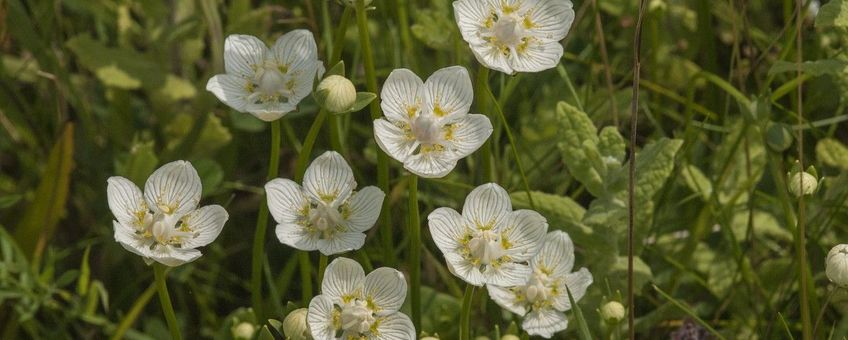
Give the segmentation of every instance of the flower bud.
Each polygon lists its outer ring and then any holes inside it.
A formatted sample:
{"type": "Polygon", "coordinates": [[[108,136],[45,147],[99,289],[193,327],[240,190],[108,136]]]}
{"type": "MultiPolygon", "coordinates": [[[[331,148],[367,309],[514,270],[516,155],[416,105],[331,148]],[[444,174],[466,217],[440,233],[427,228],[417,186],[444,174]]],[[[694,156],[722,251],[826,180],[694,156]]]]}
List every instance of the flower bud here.
{"type": "Polygon", "coordinates": [[[257,328],[252,324],[248,322],[241,322],[236,325],[231,329],[232,335],[234,339],[240,339],[247,340],[252,339],[254,334],[257,328]]]}
{"type": "Polygon", "coordinates": [[[317,86],[316,93],[326,109],[335,113],[340,113],[348,111],[352,107],[356,100],[356,89],[351,81],[342,76],[336,75],[331,75],[327,77],[317,86]]]}
{"type": "Polygon", "coordinates": [[[521,339],[517,336],[512,334],[506,334],[508,335],[503,335],[500,340],[519,340],[521,339]]]}
{"type": "Polygon", "coordinates": [[[289,313],[283,321],[283,332],[287,339],[298,340],[312,340],[311,332],[309,330],[307,322],[307,316],[308,310],[305,308],[300,308],[289,313]]]}
{"type": "Polygon", "coordinates": [[[848,287],[848,244],[839,244],[831,249],[828,254],[826,260],[826,275],[831,282],[841,287],[848,287]]]}
{"type": "Polygon", "coordinates": [[[800,171],[792,175],[789,180],[789,191],[797,197],[799,196],[813,194],[816,190],[818,185],[818,181],[816,177],[806,172],[800,171]],[[801,182],[803,177],[803,183],[801,182]]]}
{"type": "Polygon", "coordinates": [[[614,324],[619,322],[624,319],[626,312],[624,306],[620,303],[616,301],[610,301],[603,305],[600,309],[600,314],[603,320],[610,324],[614,324]]]}

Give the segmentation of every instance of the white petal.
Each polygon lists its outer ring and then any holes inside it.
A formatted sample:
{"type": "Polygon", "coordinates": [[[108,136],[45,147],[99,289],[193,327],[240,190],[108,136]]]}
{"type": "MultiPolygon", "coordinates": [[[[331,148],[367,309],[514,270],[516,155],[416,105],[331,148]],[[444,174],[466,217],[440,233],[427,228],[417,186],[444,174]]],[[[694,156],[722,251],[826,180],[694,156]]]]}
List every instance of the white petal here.
{"type": "Polygon", "coordinates": [[[409,317],[402,313],[398,312],[380,319],[380,322],[377,328],[377,335],[371,337],[371,339],[380,340],[412,340],[416,339],[416,331],[409,317]]]}
{"type": "Polygon", "coordinates": [[[526,284],[532,272],[529,266],[512,262],[505,262],[507,263],[502,263],[496,268],[490,265],[486,267],[485,271],[483,273],[486,283],[501,286],[516,286],[526,284]]]}
{"type": "Polygon", "coordinates": [[[564,275],[569,273],[573,267],[574,261],[574,246],[568,234],[559,230],[549,232],[545,237],[543,246],[537,255],[533,257],[530,263],[533,268],[540,268],[555,275],[564,275]]]}
{"type": "Polygon", "coordinates": [[[545,41],[560,41],[566,36],[575,18],[575,14],[571,1],[567,0],[539,0],[528,2],[527,6],[532,6],[525,14],[530,20],[533,26],[529,31],[534,36],[545,41]],[[536,2],[531,5],[530,2],[536,2]]]}
{"type": "Polygon", "coordinates": [[[247,103],[244,111],[249,113],[259,119],[268,122],[274,121],[283,117],[288,113],[294,111],[296,108],[296,103],[286,102],[288,103],[272,102],[258,104],[254,103],[247,103]]]}
{"type": "Polygon", "coordinates": [[[494,10],[488,2],[482,3],[478,0],[460,0],[453,2],[455,20],[459,28],[461,34],[464,40],[469,43],[482,43],[483,41],[480,36],[481,32],[485,26],[487,20],[491,17],[494,10]]]}
{"type": "Polygon", "coordinates": [[[546,338],[552,337],[554,333],[567,329],[568,322],[566,317],[563,313],[547,308],[537,310],[533,310],[525,316],[522,323],[522,327],[529,335],[540,336],[546,338]]]}
{"type": "Polygon", "coordinates": [[[508,214],[512,209],[511,202],[508,193],[501,187],[494,183],[487,183],[476,188],[467,196],[463,208],[462,215],[470,222],[472,227],[476,228],[484,226],[494,226],[508,214]]]}
{"type": "Polygon", "coordinates": [[[365,277],[365,298],[374,303],[378,310],[379,315],[384,315],[398,311],[403,304],[407,291],[407,283],[402,273],[395,269],[386,267],[382,267],[374,270],[365,277]]]}
{"type": "Polygon", "coordinates": [[[206,89],[212,93],[222,102],[239,112],[245,112],[247,107],[247,98],[249,94],[246,87],[250,81],[235,75],[225,74],[219,74],[210,78],[207,84],[206,89]]]}
{"type": "Polygon", "coordinates": [[[231,35],[226,38],[224,48],[225,73],[245,78],[252,78],[255,72],[254,70],[258,65],[262,65],[268,50],[264,42],[253,36],[247,35],[231,35]]]}
{"type": "Polygon", "coordinates": [[[331,262],[326,269],[323,279],[321,293],[331,299],[335,304],[342,305],[345,298],[354,297],[361,297],[364,288],[365,274],[363,269],[360,264],[353,260],[343,257],[339,257],[331,262]]]}
{"type": "Polygon", "coordinates": [[[493,285],[487,285],[488,294],[492,299],[494,301],[503,308],[508,310],[513,313],[522,316],[526,314],[527,310],[524,303],[525,300],[519,301],[518,298],[517,293],[510,288],[493,285]]]}
{"type": "MultiPolygon", "coordinates": [[[[585,295],[587,289],[593,282],[593,276],[586,268],[582,268],[576,272],[565,275],[565,284],[572,295],[573,299],[577,302],[585,295]]],[[[553,304],[554,308],[563,311],[571,309],[571,305],[565,287],[560,287],[561,294],[555,297],[553,304]]]]}
{"type": "Polygon", "coordinates": [[[317,244],[318,246],[318,250],[323,254],[327,256],[360,249],[364,244],[366,235],[361,232],[338,232],[328,239],[319,239],[317,244]]]}
{"type": "Polygon", "coordinates": [[[430,232],[434,241],[443,253],[455,252],[460,246],[460,241],[468,230],[465,224],[465,219],[456,211],[450,208],[443,207],[435,210],[428,215],[428,221],[430,232]]]}
{"type": "Polygon", "coordinates": [[[191,164],[186,161],[175,161],[164,165],[155,171],[148,179],[145,184],[145,198],[149,206],[152,210],[170,215],[179,217],[195,209],[199,201],[202,189],[199,175],[191,164]]]}
{"type": "Polygon", "coordinates": [[[442,118],[453,117],[468,113],[473,100],[473,91],[470,77],[466,69],[461,66],[454,66],[443,68],[435,72],[429,77],[425,83],[429,99],[428,104],[428,111],[433,113],[437,117],[442,118]]]}
{"type": "Polygon", "coordinates": [[[411,71],[407,69],[395,69],[388,76],[383,85],[380,96],[381,100],[381,107],[386,117],[393,122],[409,122],[417,112],[424,108],[426,100],[426,94],[423,81],[411,71]]]}
{"type": "Polygon", "coordinates": [[[414,151],[418,144],[414,138],[402,128],[384,119],[378,119],[374,121],[374,127],[375,139],[379,147],[391,157],[396,160],[402,162],[406,161],[414,151]]]}
{"type": "Polygon", "coordinates": [[[349,230],[357,232],[363,232],[373,227],[379,217],[385,195],[379,188],[372,186],[368,186],[353,194],[349,203],[349,215],[347,218],[349,230]]]}
{"type": "Polygon", "coordinates": [[[313,34],[309,30],[301,29],[296,29],[285,34],[279,37],[272,48],[273,55],[277,63],[290,70],[297,68],[301,68],[316,61],[318,56],[317,47],[313,34]]]}
{"type": "Polygon", "coordinates": [[[150,240],[139,236],[140,235],[135,234],[135,230],[131,227],[123,225],[117,221],[113,221],[114,236],[115,240],[127,250],[137,255],[146,257],[149,249],[150,240]]]}
{"type": "Polygon", "coordinates": [[[300,185],[290,180],[277,178],[272,180],[265,185],[265,190],[267,197],[267,202],[270,212],[277,223],[296,223],[304,217],[303,212],[309,204],[304,196],[300,185]]]}
{"type": "Polygon", "coordinates": [[[459,159],[466,157],[474,152],[482,146],[492,133],[493,129],[491,122],[487,116],[480,114],[468,114],[451,123],[449,129],[446,130],[445,139],[449,142],[448,146],[453,153],[453,157],[459,159]]]}
{"type": "Polygon", "coordinates": [[[356,184],[352,170],[341,155],[334,151],[328,151],[323,154],[314,160],[306,170],[304,177],[304,191],[314,199],[328,203],[341,203],[349,197],[356,184]]]}
{"type": "Polygon", "coordinates": [[[483,43],[479,44],[471,44],[470,47],[478,62],[488,68],[508,74],[512,74],[515,72],[510,64],[508,56],[503,54],[501,50],[493,46],[489,43],[483,43]]]}
{"type": "Polygon", "coordinates": [[[482,287],[486,282],[484,277],[478,266],[474,266],[471,262],[465,259],[457,253],[444,253],[445,261],[446,259],[447,266],[451,273],[468,283],[473,285],[482,287]]]}
{"type": "Polygon", "coordinates": [[[457,159],[453,158],[445,151],[431,151],[429,152],[416,154],[409,157],[404,161],[404,168],[414,174],[424,178],[441,178],[449,174],[457,164],[457,159]]]}
{"type": "Polygon", "coordinates": [[[309,303],[307,315],[307,321],[312,337],[317,340],[329,340],[334,339],[336,330],[333,324],[333,314],[335,310],[332,300],[324,295],[317,295],[309,303]]]}
{"type": "Polygon", "coordinates": [[[284,244],[297,249],[305,251],[313,251],[318,249],[318,243],[319,239],[317,235],[309,232],[302,226],[292,223],[281,223],[276,226],[275,233],[279,241],[284,244]]]}
{"type": "Polygon", "coordinates": [[[170,267],[175,267],[195,260],[201,256],[201,252],[195,249],[186,249],[176,248],[169,245],[157,245],[152,248],[147,255],[150,259],[170,267]]]}
{"type": "Polygon", "coordinates": [[[144,219],[149,210],[141,190],[133,183],[124,177],[110,177],[107,181],[107,195],[109,207],[115,217],[121,224],[129,226],[140,226],[144,223],[144,219]]]}
{"type": "Polygon", "coordinates": [[[548,224],[545,218],[537,212],[529,210],[518,210],[511,213],[507,216],[498,224],[497,228],[508,242],[511,246],[506,251],[515,262],[522,262],[532,259],[539,251],[543,245],[546,232],[548,228],[548,224]]]}
{"type": "Polygon", "coordinates": [[[304,98],[311,94],[316,77],[320,78],[324,71],[324,65],[319,61],[313,60],[308,62],[303,63],[295,68],[289,70],[289,74],[293,77],[294,85],[292,89],[293,94],[288,99],[288,104],[296,107],[304,98]]]}
{"type": "Polygon", "coordinates": [[[563,54],[563,46],[558,42],[547,42],[531,41],[525,49],[510,54],[509,61],[512,68],[518,72],[537,72],[547,70],[556,67],[560,60],[563,54]]]}
{"type": "Polygon", "coordinates": [[[184,216],[182,220],[184,226],[194,233],[194,237],[184,240],[181,245],[182,249],[190,248],[194,248],[207,245],[216,239],[221,232],[229,216],[226,210],[222,207],[218,205],[210,205],[198,209],[184,216]]]}

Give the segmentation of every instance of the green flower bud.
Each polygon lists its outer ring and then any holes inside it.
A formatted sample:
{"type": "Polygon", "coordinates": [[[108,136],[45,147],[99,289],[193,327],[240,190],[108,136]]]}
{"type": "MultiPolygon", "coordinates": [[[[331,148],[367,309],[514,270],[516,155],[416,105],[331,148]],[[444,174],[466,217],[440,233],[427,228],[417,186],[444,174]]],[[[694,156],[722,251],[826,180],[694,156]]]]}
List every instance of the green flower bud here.
{"type": "Polygon", "coordinates": [[[342,76],[336,75],[331,75],[322,80],[316,89],[316,94],[319,100],[323,102],[323,106],[328,110],[334,113],[342,113],[347,111],[352,107],[356,100],[356,89],[351,81],[342,76]]]}
{"type": "Polygon", "coordinates": [[[287,339],[296,340],[311,340],[313,339],[307,323],[307,316],[308,310],[305,308],[300,308],[289,313],[283,321],[283,332],[287,339]]]}
{"type": "Polygon", "coordinates": [[[624,319],[626,312],[624,306],[620,303],[616,301],[610,301],[602,306],[600,309],[600,314],[603,320],[610,324],[614,324],[619,322],[624,319]]]}
{"type": "Polygon", "coordinates": [[[234,339],[242,339],[247,340],[252,339],[254,334],[257,328],[252,324],[248,322],[242,322],[232,327],[231,331],[234,339]]]}

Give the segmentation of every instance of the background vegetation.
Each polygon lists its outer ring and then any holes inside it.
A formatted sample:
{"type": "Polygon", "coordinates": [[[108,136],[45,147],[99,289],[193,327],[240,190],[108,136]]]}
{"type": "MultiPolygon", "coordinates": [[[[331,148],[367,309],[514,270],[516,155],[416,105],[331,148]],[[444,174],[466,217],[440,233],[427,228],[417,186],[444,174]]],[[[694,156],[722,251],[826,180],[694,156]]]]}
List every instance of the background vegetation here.
{"type": "MultiPolygon", "coordinates": [[[[848,293],[831,286],[824,274],[824,256],[829,248],[848,239],[848,131],[846,127],[848,1],[811,1],[802,9],[802,51],[797,50],[794,0],[651,0],[645,14],[639,131],[628,130],[636,0],[583,0],[574,4],[578,16],[565,42],[566,53],[559,68],[540,73],[509,76],[492,72],[493,97],[477,96],[496,125],[491,144],[498,183],[513,193],[515,206],[528,207],[521,179],[494,104],[499,103],[516,138],[534,200],[552,227],[569,232],[577,245],[577,266],[588,266],[596,280],[580,304],[594,338],[615,336],[623,327],[602,323],[596,308],[626,295],[626,180],[625,137],[637,135],[637,194],[636,325],[639,339],[669,338],[684,329],[707,333],[706,324],[725,338],[778,339],[801,335],[796,220],[805,220],[809,258],[809,306],[818,337],[843,338],[848,332],[848,293]],[[796,198],[786,191],[787,177],[799,156],[798,133],[803,135],[804,165],[813,165],[824,179],[819,192],[806,198],[806,212],[798,215],[796,198]],[[803,80],[803,122],[799,124],[796,87],[803,80]],[[794,60],[803,51],[803,74],[796,77],[794,60]]],[[[0,338],[106,338],[125,324],[130,339],[166,338],[167,331],[152,286],[152,271],[141,260],[115,243],[106,198],[106,177],[120,174],[140,184],[158,166],[174,159],[189,159],[202,175],[204,203],[224,204],[231,216],[223,232],[198,261],[171,270],[169,285],[184,335],[228,340],[235,321],[250,320],[249,263],[256,213],[261,204],[269,143],[268,124],[231,110],[204,90],[208,78],[222,69],[223,39],[232,33],[253,34],[269,42],[295,27],[313,30],[324,61],[343,7],[334,1],[118,1],[96,0],[34,1],[8,0],[0,3],[0,263],[0,338]]],[[[475,73],[478,66],[456,28],[449,0],[375,0],[369,22],[380,81],[394,68],[407,67],[425,77],[439,68],[459,63],[475,73]]],[[[444,262],[424,227],[424,332],[456,335],[461,285],[443,266],[444,262]]],[[[269,235],[265,272],[266,310],[271,318],[282,319],[293,306],[302,305],[296,255],[269,235]]],[[[367,267],[390,265],[406,270],[397,260],[406,252],[405,213],[406,178],[399,163],[392,161],[392,250],[380,247],[378,228],[373,228],[358,258],[367,267]]],[[[375,184],[376,148],[367,109],[340,117],[343,148],[361,186],[375,184]]],[[[446,178],[419,183],[422,216],[439,206],[460,207],[466,194],[483,179],[479,156],[471,156],[446,178]]],[[[291,178],[302,139],[319,109],[309,98],[285,118],[280,177],[291,178]]],[[[477,335],[505,334],[514,317],[490,302],[474,307],[472,332],[477,335]]],[[[352,19],[343,54],[348,76],[364,91],[361,48],[352,19]]],[[[331,148],[326,125],[313,156],[331,148]]],[[[575,322],[560,338],[576,336],[575,322]]]]}

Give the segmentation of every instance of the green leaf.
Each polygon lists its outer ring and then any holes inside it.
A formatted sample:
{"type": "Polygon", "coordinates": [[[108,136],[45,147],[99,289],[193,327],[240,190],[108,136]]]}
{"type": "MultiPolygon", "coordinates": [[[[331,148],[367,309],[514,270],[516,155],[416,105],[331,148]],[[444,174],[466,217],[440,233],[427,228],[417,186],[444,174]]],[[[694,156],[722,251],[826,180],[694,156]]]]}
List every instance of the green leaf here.
{"type": "Polygon", "coordinates": [[[202,196],[205,197],[216,192],[223,181],[224,177],[224,173],[222,167],[216,162],[210,159],[201,159],[191,162],[196,169],[201,180],[202,186],[202,196]]]}
{"type": "Polygon", "coordinates": [[[586,321],[583,315],[582,309],[579,306],[574,299],[570,290],[566,285],[566,290],[570,304],[572,307],[577,323],[578,334],[581,340],[589,340],[593,339],[590,332],[586,321]]]}
{"type": "MultiPolygon", "coordinates": [[[[338,75],[344,77],[345,77],[345,65],[343,60],[341,61],[340,61],[326,72],[323,76],[325,78],[331,75],[338,75]]],[[[319,81],[314,83],[317,85],[319,82],[320,84],[320,78],[319,81]]]]}
{"type": "MultiPolygon", "coordinates": [[[[823,59],[825,60],[808,61],[801,63],[801,70],[802,72],[811,76],[819,76],[827,74],[840,75],[840,74],[844,75],[848,66],[848,61],[833,59],[823,59]]],[[[795,62],[781,61],[776,62],[769,71],[769,75],[790,72],[797,72],[797,66],[795,62]]]]}
{"type": "Polygon", "coordinates": [[[147,177],[154,171],[159,162],[154,149],[154,145],[153,141],[134,141],[130,150],[127,154],[118,156],[115,163],[116,174],[128,178],[137,185],[142,186],[147,177]]]}
{"type": "Polygon", "coordinates": [[[818,142],[816,146],[816,153],[819,161],[829,166],[845,170],[848,170],[848,147],[836,140],[831,138],[827,138],[818,142]]]}
{"type": "Polygon", "coordinates": [[[67,123],[62,133],[50,152],[45,169],[40,182],[35,192],[34,198],[26,209],[22,218],[18,224],[15,234],[15,238],[24,252],[29,255],[39,255],[44,249],[43,245],[49,242],[56,226],[65,214],[65,209],[70,183],[70,175],[73,169],[74,139],[74,123],[67,123]],[[36,249],[37,242],[43,246],[36,249]]]}
{"type": "Polygon", "coordinates": [[[584,148],[584,142],[597,144],[599,140],[596,127],[586,113],[565,102],[559,102],[557,106],[557,118],[559,122],[561,140],[558,145],[562,153],[563,160],[570,173],[585,186],[588,191],[596,197],[601,197],[606,193],[601,176],[589,161],[584,148]]]}
{"type": "Polygon", "coordinates": [[[642,202],[650,200],[655,195],[668,179],[674,167],[674,162],[675,156],[682,144],[682,140],[661,138],[661,139],[649,144],[636,155],[636,178],[635,191],[636,199],[642,202]]]}
{"type": "Polygon", "coordinates": [[[136,89],[143,86],[149,89],[159,89],[165,82],[165,73],[160,64],[153,61],[147,55],[134,50],[107,47],[84,33],[68,40],[66,45],[76,56],[81,65],[96,75],[105,85],[125,89],[136,89]]]}
{"type": "Polygon", "coordinates": [[[450,50],[454,48],[454,35],[458,35],[456,25],[451,14],[451,9],[442,2],[432,2],[433,8],[418,9],[415,13],[415,22],[411,27],[411,31],[414,37],[421,41],[428,47],[439,50],[450,50]]]}
{"type": "Polygon", "coordinates": [[[791,129],[786,124],[769,122],[766,132],[766,141],[770,148],[777,152],[782,152],[788,149],[792,144],[794,140],[791,129]]]}
{"type": "Polygon", "coordinates": [[[623,163],[626,153],[626,145],[622,136],[615,126],[607,126],[601,130],[599,135],[598,148],[602,156],[614,159],[619,163],[623,163]]]}
{"type": "MultiPolygon", "coordinates": [[[[575,226],[580,224],[586,209],[569,197],[555,195],[536,191],[531,191],[531,195],[537,209],[542,215],[546,217],[551,225],[564,225],[575,226]]],[[[516,209],[526,209],[530,207],[526,191],[512,192],[510,196],[513,204],[516,209]]]]}
{"type": "MultiPolygon", "coordinates": [[[[212,155],[220,148],[228,144],[231,140],[232,136],[228,128],[223,125],[221,119],[210,112],[209,116],[190,152],[193,158],[212,155]]],[[[172,121],[165,129],[165,133],[170,137],[167,148],[173,150],[180,146],[191,131],[195,123],[195,119],[192,115],[186,114],[179,114],[172,121]]]]}
{"type": "Polygon", "coordinates": [[[361,110],[371,103],[377,96],[376,94],[369,92],[357,92],[356,99],[349,112],[356,112],[361,110]]]}
{"type": "MultiPolygon", "coordinates": [[[[641,290],[641,287],[653,280],[653,274],[651,268],[639,257],[634,257],[633,272],[634,270],[634,286],[636,290],[641,290]]],[[[614,289],[618,286],[623,286],[626,281],[627,277],[628,258],[625,256],[619,256],[610,273],[609,279],[614,289]],[[613,283],[618,281],[620,284],[613,283]]]]}
{"type": "Polygon", "coordinates": [[[8,194],[10,195],[6,195],[0,196],[0,209],[5,209],[13,206],[17,204],[23,197],[23,195],[19,194],[8,194]]]}
{"type": "Polygon", "coordinates": [[[816,17],[815,23],[816,27],[841,27],[843,28],[848,27],[848,1],[840,0],[832,0],[821,7],[816,17]]]}
{"type": "Polygon", "coordinates": [[[196,89],[193,84],[189,81],[172,74],[168,74],[165,79],[164,85],[159,90],[159,94],[165,98],[169,99],[171,101],[175,101],[193,98],[196,94],[196,89]]]}
{"type": "Polygon", "coordinates": [[[712,183],[703,173],[698,167],[688,164],[680,172],[680,174],[687,186],[694,192],[699,194],[704,201],[708,201],[713,191],[712,183]]]}
{"type": "Polygon", "coordinates": [[[90,251],[90,245],[85,249],[81,263],[80,274],[77,283],[77,294],[81,296],[86,295],[89,287],[90,275],[90,268],[88,263],[90,251]]]}

